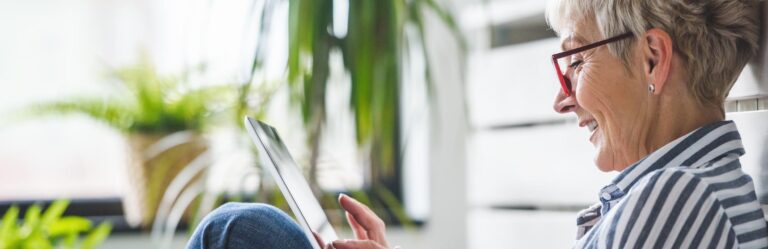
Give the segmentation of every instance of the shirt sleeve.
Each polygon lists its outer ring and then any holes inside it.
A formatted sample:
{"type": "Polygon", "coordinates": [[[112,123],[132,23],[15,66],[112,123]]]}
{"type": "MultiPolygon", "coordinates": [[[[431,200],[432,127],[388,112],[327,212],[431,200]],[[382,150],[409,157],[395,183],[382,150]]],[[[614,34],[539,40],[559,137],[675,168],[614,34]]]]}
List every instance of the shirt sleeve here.
{"type": "Polygon", "coordinates": [[[726,215],[720,203],[712,194],[711,188],[695,174],[678,170],[664,170],[650,174],[642,179],[606,217],[597,235],[591,242],[589,248],[698,248],[702,246],[713,248],[733,248],[736,238],[726,215]]]}

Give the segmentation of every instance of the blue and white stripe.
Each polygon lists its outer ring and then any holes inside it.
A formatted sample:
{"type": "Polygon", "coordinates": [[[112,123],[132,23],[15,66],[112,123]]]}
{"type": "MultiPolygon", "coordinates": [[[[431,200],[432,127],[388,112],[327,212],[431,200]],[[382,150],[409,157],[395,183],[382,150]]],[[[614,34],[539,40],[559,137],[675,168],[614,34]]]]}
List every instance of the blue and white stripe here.
{"type": "Polygon", "coordinates": [[[581,212],[577,219],[578,231],[576,248],[768,248],[768,232],[763,212],[757,199],[752,179],[741,170],[739,159],[745,152],[735,124],[731,121],[722,121],[705,126],[671,142],[627,168],[608,185],[601,190],[599,203],[581,212]]]}

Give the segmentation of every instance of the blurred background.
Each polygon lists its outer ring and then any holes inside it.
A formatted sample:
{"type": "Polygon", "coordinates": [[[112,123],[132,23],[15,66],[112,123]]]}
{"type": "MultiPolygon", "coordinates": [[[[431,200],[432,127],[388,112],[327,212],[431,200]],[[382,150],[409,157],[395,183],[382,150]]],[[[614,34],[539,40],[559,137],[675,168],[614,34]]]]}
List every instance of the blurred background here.
{"type": "MultiPolygon", "coordinates": [[[[373,207],[389,224],[390,243],[405,248],[569,248],[575,237],[575,213],[597,201],[597,191],[615,175],[601,172],[592,164],[593,151],[585,130],[578,128],[574,117],[557,115],[550,107],[559,87],[549,58],[559,50],[559,41],[546,25],[544,15],[546,1],[534,0],[151,0],[78,0],[64,1],[38,0],[34,1],[0,1],[0,212],[4,225],[0,232],[0,243],[6,246],[64,244],[87,248],[182,248],[201,217],[227,201],[270,203],[291,212],[269,174],[262,170],[257,153],[242,126],[242,116],[253,116],[275,126],[306,175],[336,228],[347,236],[352,236],[334,199],[340,193],[347,193],[373,207]]],[[[727,104],[728,117],[737,121],[748,153],[742,161],[746,170],[756,179],[762,203],[768,162],[768,74],[763,63],[768,57],[764,49],[741,75],[727,104]]]]}

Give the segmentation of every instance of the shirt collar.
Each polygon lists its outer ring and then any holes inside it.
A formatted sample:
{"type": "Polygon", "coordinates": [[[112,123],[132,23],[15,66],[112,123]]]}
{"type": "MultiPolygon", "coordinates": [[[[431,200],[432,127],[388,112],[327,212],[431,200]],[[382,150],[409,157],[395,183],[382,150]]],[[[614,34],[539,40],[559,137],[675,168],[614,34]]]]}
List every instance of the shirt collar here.
{"type": "Polygon", "coordinates": [[[613,179],[611,183],[603,188],[600,192],[600,199],[603,204],[602,213],[606,213],[610,207],[612,203],[622,198],[637,181],[649,173],[662,168],[679,166],[688,167],[696,167],[713,160],[732,154],[743,155],[744,151],[740,136],[733,121],[720,121],[699,128],[669,143],[628,167],[613,179]]]}

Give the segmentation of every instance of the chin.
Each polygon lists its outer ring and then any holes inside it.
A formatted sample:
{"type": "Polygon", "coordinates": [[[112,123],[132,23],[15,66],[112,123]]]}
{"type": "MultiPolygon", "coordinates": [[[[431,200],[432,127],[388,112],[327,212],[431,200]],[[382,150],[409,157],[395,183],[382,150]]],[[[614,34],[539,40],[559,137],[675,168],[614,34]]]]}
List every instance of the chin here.
{"type": "Polygon", "coordinates": [[[594,158],[594,162],[597,167],[600,171],[606,172],[610,172],[615,171],[616,167],[615,162],[613,159],[612,153],[598,149],[597,153],[594,158]]]}

